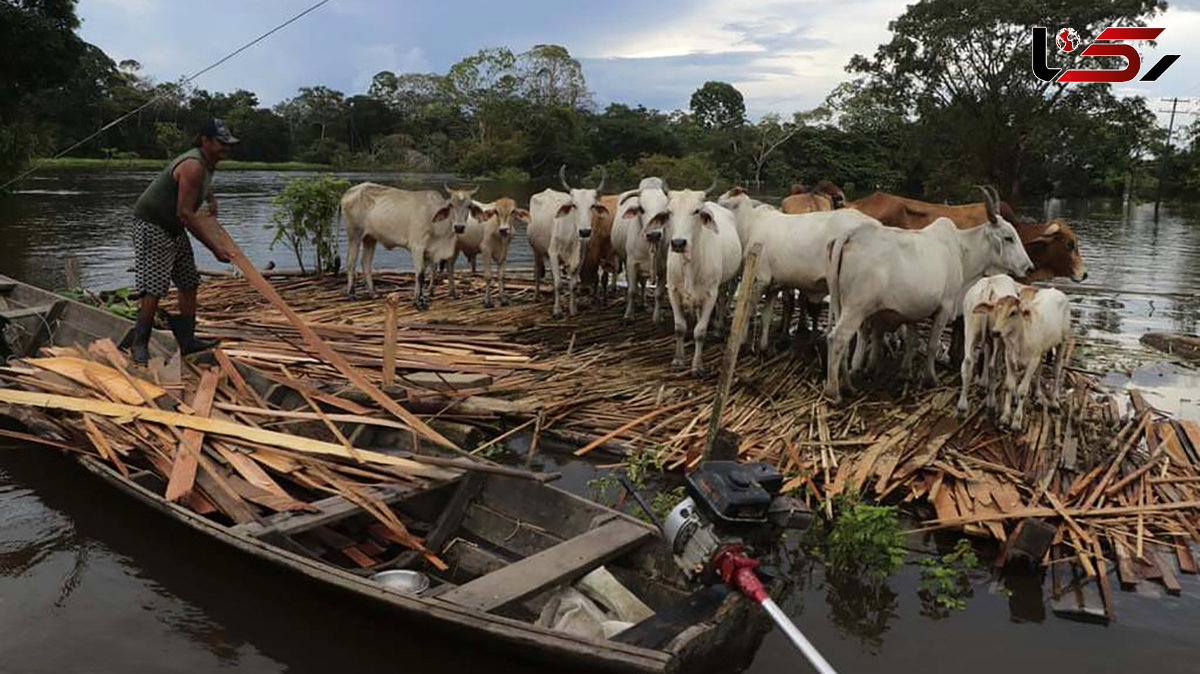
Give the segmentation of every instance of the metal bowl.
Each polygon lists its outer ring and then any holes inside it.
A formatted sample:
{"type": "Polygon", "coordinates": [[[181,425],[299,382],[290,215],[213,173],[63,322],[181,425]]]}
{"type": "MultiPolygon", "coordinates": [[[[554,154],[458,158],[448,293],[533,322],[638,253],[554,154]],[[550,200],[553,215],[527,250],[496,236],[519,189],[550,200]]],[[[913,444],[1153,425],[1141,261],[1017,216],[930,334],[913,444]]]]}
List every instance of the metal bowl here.
{"type": "Polygon", "coordinates": [[[429,577],[419,572],[408,570],[389,570],[374,574],[371,579],[383,585],[389,589],[406,594],[418,595],[427,590],[430,585],[429,577]]]}

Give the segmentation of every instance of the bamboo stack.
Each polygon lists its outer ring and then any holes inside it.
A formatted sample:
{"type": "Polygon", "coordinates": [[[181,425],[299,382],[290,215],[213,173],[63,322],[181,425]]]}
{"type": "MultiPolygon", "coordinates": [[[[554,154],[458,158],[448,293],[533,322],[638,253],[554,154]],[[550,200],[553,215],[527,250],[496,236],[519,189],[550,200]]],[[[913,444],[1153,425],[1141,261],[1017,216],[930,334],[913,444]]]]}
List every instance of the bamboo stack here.
{"type": "MultiPolygon", "coordinates": [[[[998,429],[984,412],[959,420],[955,413],[956,377],[947,375],[937,387],[893,385],[863,392],[842,407],[829,406],[821,394],[824,372],[814,351],[742,358],[722,407],[721,426],[739,435],[742,459],[772,462],[788,477],[786,487],[829,515],[833,498],[850,489],[888,502],[909,504],[927,528],[955,528],[1004,543],[1022,521],[1036,516],[1053,523],[1055,550],[1067,551],[1091,578],[1110,562],[1134,584],[1141,578],[1170,578],[1168,566],[1190,574],[1197,569],[1188,543],[1200,541],[1200,426],[1161,415],[1135,394],[1128,405],[1082,371],[1069,371],[1060,409],[1032,408],[1026,428],[1016,433],[998,429]]],[[[338,278],[285,278],[273,284],[303,321],[377,386],[392,381],[386,392],[423,419],[453,420],[482,427],[491,438],[471,449],[478,452],[520,432],[559,437],[579,448],[575,454],[651,452],[670,470],[685,470],[701,459],[714,397],[715,377],[697,380],[670,367],[675,338],[667,325],[653,326],[644,312],[631,327],[622,325],[623,296],[598,303],[582,297],[579,317],[552,320],[548,300],[536,301],[531,277],[509,278],[511,306],[483,309],[481,277],[459,277],[460,297],[451,300],[439,286],[430,311],[418,312],[412,305],[413,275],[378,272],[375,285],[396,305],[390,313],[383,297],[348,299],[338,278]],[[389,313],[395,316],[394,342],[385,339],[389,313]]],[[[350,387],[338,372],[309,349],[294,328],[241,279],[219,279],[201,286],[201,332],[223,339],[216,411],[249,426],[269,420],[232,409],[269,407],[229,376],[234,363],[253,366],[351,414],[378,418],[379,410],[350,387]]],[[[310,491],[328,491],[378,478],[384,467],[352,463],[353,457],[312,457],[285,455],[300,466],[298,475],[285,477],[310,491]],[[323,471],[305,470],[315,460],[323,471]]],[[[150,469],[167,457],[154,422],[133,422],[142,432],[100,417],[95,436],[119,438],[110,455],[119,458],[149,442],[150,469]]],[[[236,470],[225,453],[234,448],[271,474],[269,460],[281,451],[235,439],[202,443],[208,461],[236,470]]],[[[67,385],[25,372],[4,374],[9,384],[46,391],[67,385]]],[[[722,357],[719,333],[706,350],[705,366],[714,374],[722,357]]],[[[181,401],[194,409],[200,375],[190,379],[181,401]]],[[[76,381],[66,388],[70,395],[101,395],[76,381]]],[[[105,457],[95,438],[84,444],[105,457]]]]}

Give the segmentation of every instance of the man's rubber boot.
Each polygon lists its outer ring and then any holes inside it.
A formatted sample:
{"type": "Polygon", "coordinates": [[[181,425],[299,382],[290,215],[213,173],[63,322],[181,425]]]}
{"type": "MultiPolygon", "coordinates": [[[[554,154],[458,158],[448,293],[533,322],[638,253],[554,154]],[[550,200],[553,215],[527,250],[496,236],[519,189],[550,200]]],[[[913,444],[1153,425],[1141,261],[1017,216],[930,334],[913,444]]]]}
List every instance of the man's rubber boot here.
{"type": "Polygon", "coordinates": [[[153,327],[153,320],[145,321],[139,319],[135,325],[133,339],[130,348],[131,359],[136,365],[147,366],[149,359],[149,343],[153,327]]]}
{"type": "Polygon", "coordinates": [[[195,336],[195,328],[196,320],[195,315],[168,315],[167,322],[175,337],[182,355],[187,355],[212,348],[219,344],[217,340],[200,339],[195,336]]]}

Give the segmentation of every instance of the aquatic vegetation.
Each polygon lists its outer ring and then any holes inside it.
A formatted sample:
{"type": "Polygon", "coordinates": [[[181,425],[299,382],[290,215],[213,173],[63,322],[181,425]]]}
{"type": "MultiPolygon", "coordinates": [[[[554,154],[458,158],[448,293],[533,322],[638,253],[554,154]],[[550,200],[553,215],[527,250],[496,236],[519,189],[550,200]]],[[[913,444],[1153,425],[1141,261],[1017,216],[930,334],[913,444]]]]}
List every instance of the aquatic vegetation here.
{"type": "Polygon", "coordinates": [[[953,611],[966,609],[966,601],[973,593],[970,584],[969,572],[979,567],[979,562],[969,539],[962,538],[957,541],[953,550],[939,557],[926,557],[918,561],[922,568],[918,594],[922,602],[922,614],[935,618],[946,617],[953,611]]]}
{"type": "Polygon", "coordinates": [[[857,493],[849,492],[838,497],[835,502],[836,513],[833,527],[826,541],[826,567],[832,575],[855,575],[881,580],[885,579],[903,564],[905,556],[896,507],[871,505],[857,501],[857,493]]]}

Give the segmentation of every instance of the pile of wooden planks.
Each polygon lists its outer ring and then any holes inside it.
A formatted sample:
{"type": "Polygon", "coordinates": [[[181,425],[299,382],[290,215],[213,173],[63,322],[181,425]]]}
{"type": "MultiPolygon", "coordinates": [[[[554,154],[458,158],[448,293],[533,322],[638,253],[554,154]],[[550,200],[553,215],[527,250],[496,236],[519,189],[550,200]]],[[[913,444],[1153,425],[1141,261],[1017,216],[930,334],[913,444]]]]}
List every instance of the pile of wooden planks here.
{"type": "MultiPolygon", "coordinates": [[[[985,412],[959,420],[954,407],[956,377],[948,373],[936,388],[887,381],[835,409],[821,395],[823,370],[813,348],[766,356],[743,354],[720,413],[722,427],[739,435],[742,458],[772,462],[788,476],[787,487],[830,515],[832,498],[849,490],[893,503],[907,503],[927,528],[953,528],[1006,543],[1023,521],[1041,517],[1053,527],[1051,561],[1070,555],[1086,577],[1096,579],[1128,555],[1130,574],[1170,581],[1170,571],[1194,572],[1190,543],[1200,541],[1200,426],[1161,415],[1134,393],[1129,404],[1082,371],[1071,371],[1058,409],[1033,408],[1027,427],[1015,433],[997,428],[985,412]]],[[[578,317],[556,321],[534,296],[531,278],[509,279],[511,306],[483,309],[480,277],[460,276],[457,300],[439,289],[431,311],[419,312],[411,306],[412,274],[379,272],[375,284],[392,299],[348,299],[338,278],[285,278],[273,284],[302,322],[363,376],[425,422],[458,424],[481,429],[462,449],[479,452],[525,432],[536,449],[540,437],[553,436],[573,446],[577,455],[648,453],[668,469],[684,470],[700,461],[714,398],[715,378],[697,380],[670,367],[674,339],[669,325],[652,325],[645,313],[631,326],[622,326],[623,297],[595,307],[585,297],[578,317]]],[[[244,426],[326,432],[326,444],[344,449],[341,455],[280,448],[258,439],[219,436],[199,427],[204,458],[238,486],[255,485],[226,454],[236,450],[301,502],[293,490],[328,493],[381,478],[423,480],[421,473],[365,459],[330,428],[349,416],[389,425],[420,443],[409,424],[382,413],[378,406],[303,338],[296,326],[241,279],[219,279],[201,286],[201,332],[220,337],[211,414],[244,426]],[[240,366],[252,366],[305,398],[304,409],[283,410],[258,396],[234,376],[240,366]]],[[[11,385],[59,394],[118,400],[92,376],[38,375],[16,371],[4,374],[11,385]]],[[[115,417],[88,415],[102,437],[119,439],[109,453],[119,459],[138,445],[115,417]]],[[[177,401],[194,415],[205,374],[191,375],[177,401]]],[[[171,477],[175,452],[159,442],[146,467],[171,477]]],[[[162,431],[171,425],[137,419],[152,441],[161,434],[181,444],[185,431],[162,431]]],[[[704,363],[714,373],[724,352],[713,339],[704,363]]],[[[209,507],[223,508],[202,488],[209,507]]]]}
{"type": "MultiPolygon", "coordinates": [[[[281,384],[309,403],[307,412],[279,410],[249,386],[229,355],[217,350],[213,365],[190,363],[181,382],[150,381],[142,377],[155,374],[133,369],[109,339],[102,339],[86,348],[56,347],[43,349],[39,357],[17,360],[0,369],[0,415],[20,420],[33,434],[0,430],[2,436],[43,444],[89,456],[117,470],[125,478],[195,512],[232,525],[260,524],[279,513],[319,512],[321,500],[336,497],[375,517],[388,538],[420,553],[436,565],[440,563],[377,496],[383,490],[399,488],[415,490],[456,478],[460,471],[351,446],[331,417],[379,423],[395,423],[365,418],[371,409],[313,390],[282,367],[277,375],[281,384]],[[332,414],[313,400],[314,395],[350,414],[332,414]],[[297,414],[309,425],[298,434],[275,429],[296,430],[297,414]],[[324,426],[325,434],[313,432],[312,425],[324,426]]],[[[349,552],[366,568],[379,561],[358,549],[349,552]]]]}

